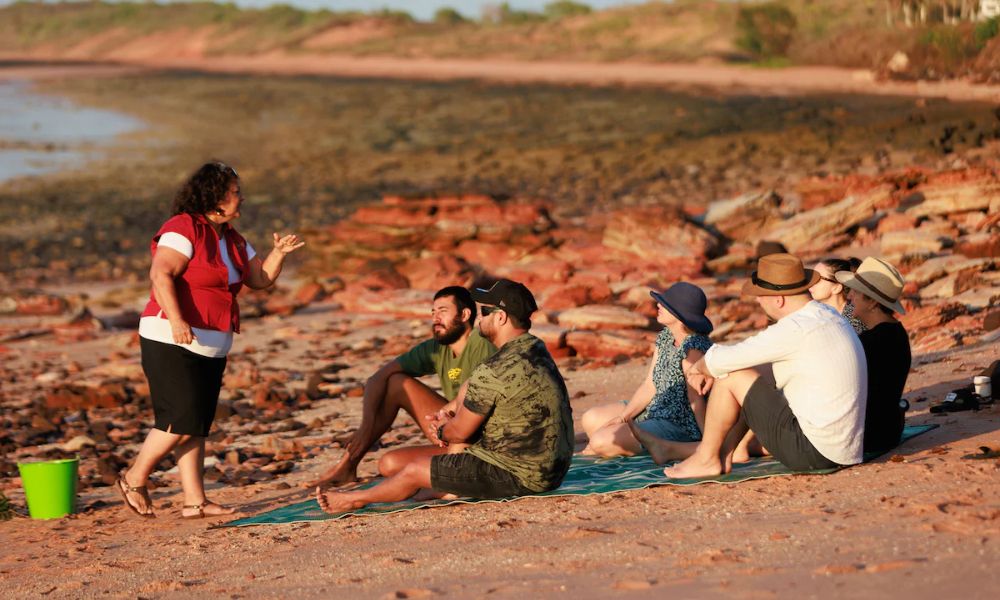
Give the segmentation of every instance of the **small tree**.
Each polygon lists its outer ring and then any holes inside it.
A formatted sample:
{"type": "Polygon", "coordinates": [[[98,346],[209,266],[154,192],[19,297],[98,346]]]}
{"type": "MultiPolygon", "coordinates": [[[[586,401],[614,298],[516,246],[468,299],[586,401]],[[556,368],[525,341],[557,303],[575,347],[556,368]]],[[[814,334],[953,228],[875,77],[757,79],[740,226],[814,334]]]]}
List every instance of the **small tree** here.
{"type": "Polygon", "coordinates": [[[436,11],[433,17],[433,22],[444,25],[453,25],[467,22],[468,20],[463,15],[453,8],[449,7],[442,7],[436,11]]]}
{"type": "Polygon", "coordinates": [[[794,37],[797,21],[793,13],[785,6],[776,2],[770,2],[762,4],[740,7],[737,18],[738,37],[736,41],[737,45],[758,58],[771,58],[784,56],[794,37]]]}
{"type": "Polygon", "coordinates": [[[1000,33],[1000,17],[993,17],[977,23],[975,27],[974,34],[975,40],[979,48],[984,47],[989,41],[1000,33]]]}
{"type": "Polygon", "coordinates": [[[591,6],[570,0],[558,0],[545,5],[543,12],[546,17],[552,20],[556,20],[568,17],[590,14],[592,11],[591,6]]]}
{"type": "Polygon", "coordinates": [[[542,14],[529,11],[519,10],[513,9],[508,2],[504,2],[498,5],[485,5],[482,10],[482,21],[489,23],[494,23],[508,25],[516,25],[544,21],[545,17],[542,14]]]}

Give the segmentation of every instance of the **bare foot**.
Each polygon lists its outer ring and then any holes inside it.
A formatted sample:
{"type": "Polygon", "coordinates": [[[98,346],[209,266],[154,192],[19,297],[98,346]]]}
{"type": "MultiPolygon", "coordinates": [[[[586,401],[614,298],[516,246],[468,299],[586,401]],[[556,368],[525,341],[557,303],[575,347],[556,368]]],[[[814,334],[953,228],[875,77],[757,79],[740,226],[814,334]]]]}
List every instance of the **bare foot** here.
{"type": "Polygon", "coordinates": [[[633,419],[629,419],[625,421],[632,434],[650,454],[656,464],[663,464],[678,459],[676,444],[670,441],[662,439],[640,428],[633,419]]]}
{"type": "Polygon", "coordinates": [[[316,499],[321,509],[328,514],[336,514],[363,507],[364,503],[353,499],[350,492],[328,492],[324,493],[318,486],[316,489],[316,499]]]}
{"type": "Polygon", "coordinates": [[[352,465],[349,459],[349,455],[346,454],[337,464],[321,473],[319,477],[302,483],[301,487],[308,489],[320,487],[337,486],[357,482],[358,480],[356,465],[352,465]]]}
{"type": "Polygon", "coordinates": [[[445,494],[432,490],[426,489],[422,489],[409,499],[413,501],[420,502],[438,499],[445,499],[450,500],[457,499],[459,496],[452,494],[445,494]]]}
{"type": "Polygon", "coordinates": [[[591,456],[598,454],[588,445],[583,448],[580,452],[580,455],[591,456]]]}
{"type": "Polygon", "coordinates": [[[665,468],[664,473],[667,477],[676,479],[717,476],[723,474],[724,466],[718,455],[704,457],[696,453],[691,456],[680,463],[676,465],[665,468]]]}
{"type": "Polygon", "coordinates": [[[185,505],[182,509],[181,513],[183,518],[192,518],[207,517],[231,515],[237,512],[235,508],[223,506],[210,501],[205,500],[200,504],[185,505]]]}

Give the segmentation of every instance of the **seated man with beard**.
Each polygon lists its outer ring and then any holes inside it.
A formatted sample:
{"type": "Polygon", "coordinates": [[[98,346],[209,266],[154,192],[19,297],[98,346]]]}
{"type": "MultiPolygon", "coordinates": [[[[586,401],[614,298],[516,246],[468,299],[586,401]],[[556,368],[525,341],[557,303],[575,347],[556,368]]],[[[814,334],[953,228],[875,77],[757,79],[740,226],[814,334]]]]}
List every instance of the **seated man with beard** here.
{"type": "Polygon", "coordinates": [[[473,297],[481,304],[480,332],[500,349],[478,367],[468,381],[467,391],[454,412],[444,410],[434,418],[435,432],[432,438],[440,447],[436,454],[423,454],[401,466],[397,472],[374,487],[343,492],[315,492],[321,510],[336,513],[374,503],[402,501],[428,489],[433,497],[457,496],[492,499],[533,494],[558,488],[569,468],[573,451],[573,419],[566,385],[543,341],[529,333],[532,314],[538,309],[533,296],[524,285],[508,280],[500,280],[489,290],[476,290],[473,297]],[[447,447],[470,442],[461,452],[445,452],[447,447]]]}
{"type": "Polygon", "coordinates": [[[451,285],[440,290],[435,294],[432,307],[432,338],[422,342],[407,352],[384,365],[367,381],[364,391],[361,424],[348,443],[346,452],[339,462],[325,471],[317,479],[304,483],[306,488],[357,481],[357,467],[369,449],[392,425],[400,409],[409,413],[430,440],[433,433],[430,418],[442,410],[455,410],[461,387],[478,365],[498,351],[494,345],[482,337],[474,325],[476,317],[475,304],[468,289],[451,285]],[[439,394],[415,378],[437,373],[443,393],[439,394]]]}

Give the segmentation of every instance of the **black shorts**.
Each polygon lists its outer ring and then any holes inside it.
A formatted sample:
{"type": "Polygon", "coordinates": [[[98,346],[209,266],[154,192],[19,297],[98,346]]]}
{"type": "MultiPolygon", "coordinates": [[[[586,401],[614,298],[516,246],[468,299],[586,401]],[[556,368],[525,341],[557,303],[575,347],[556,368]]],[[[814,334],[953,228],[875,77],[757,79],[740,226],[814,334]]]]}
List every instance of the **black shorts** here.
{"type": "Polygon", "coordinates": [[[455,494],[459,496],[483,499],[493,499],[534,494],[536,492],[523,486],[511,473],[466,452],[438,455],[431,457],[431,483],[432,489],[439,492],[455,494]]]}
{"type": "Polygon", "coordinates": [[[806,471],[835,468],[842,466],[828,459],[817,450],[802,431],[798,422],[782,392],[776,389],[769,379],[760,377],[753,383],[744,400],[743,409],[744,418],[761,443],[776,459],[793,471],[806,471]]]}
{"type": "Polygon", "coordinates": [[[140,337],[140,344],[143,370],[148,380],[155,418],[155,428],[166,432],[204,437],[209,433],[215,414],[227,359],[223,357],[215,358],[198,355],[180,346],[151,340],[140,337]]]}

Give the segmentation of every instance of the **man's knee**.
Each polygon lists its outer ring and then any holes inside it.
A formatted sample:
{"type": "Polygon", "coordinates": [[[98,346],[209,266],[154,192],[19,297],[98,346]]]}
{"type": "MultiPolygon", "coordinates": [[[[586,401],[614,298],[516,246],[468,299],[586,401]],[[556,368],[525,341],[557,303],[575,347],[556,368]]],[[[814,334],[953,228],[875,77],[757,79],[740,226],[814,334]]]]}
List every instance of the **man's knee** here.
{"type": "Polygon", "coordinates": [[[731,394],[737,401],[741,405],[742,405],[748,392],[755,382],[762,376],[761,372],[754,368],[749,368],[736,371],[729,373],[727,377],[715,380],[714,388],[731,394]]]}
{"type": "Polygon", "coordinates": [[[393,396],[400,394],[406,394],[412,386],[417,383],[417,380],[411,376],[404,373],[395,373],[390,375],[387,381],[387,395],[393,396]]]}
{"type": "Polygon", "coordinates": [[[406,463],[397,457],[393,451],[385,454],[379,459],[378,466],[379,473],[384,477],[390,477],[401,471],[404,467],[406,463]]]}
{"type": "Polygon", "coordinates": [[[415,484],[421,486],[430,480],[430,460],[425,461],[419,461],[409,462],[399,470],[398,475],[406,480],[415,484]]]}

